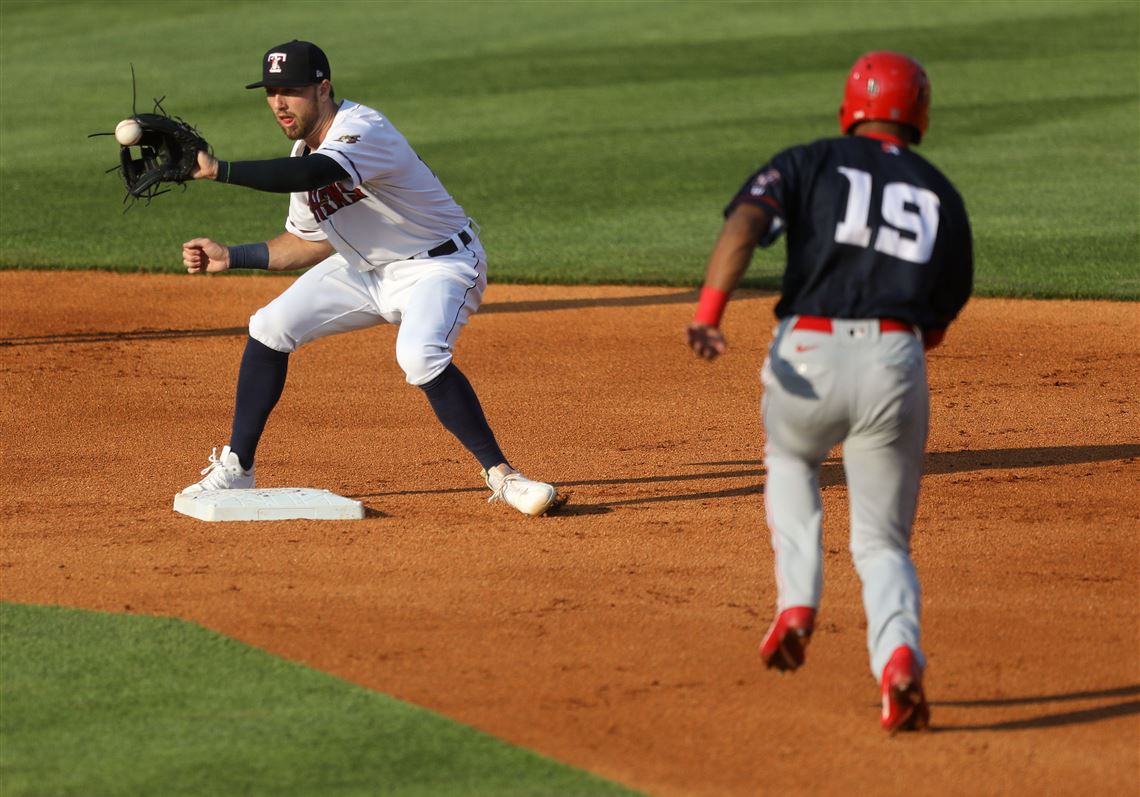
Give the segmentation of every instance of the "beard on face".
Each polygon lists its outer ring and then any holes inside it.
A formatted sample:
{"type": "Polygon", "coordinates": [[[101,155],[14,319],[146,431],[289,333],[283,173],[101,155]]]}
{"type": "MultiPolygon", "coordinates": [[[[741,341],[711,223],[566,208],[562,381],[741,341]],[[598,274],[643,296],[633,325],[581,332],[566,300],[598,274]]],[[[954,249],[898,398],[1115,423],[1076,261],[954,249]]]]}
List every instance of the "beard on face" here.
{"type": "Polygon", "coordinates": [[[274,115],[284,134],[287,138],[294,141],[306,138],[314,129],[319,115],[315,106],[296,109],[288,109],[285,114],[292,117],[292,123],[287,126],[282,124],[278,112],[274,108],[274,115]]]}
{"type": "Polygon", "coordinates": [[[288,139],[294,141],[302,139],[308,135],[311,125],[305,120],[300,117],[295,115],[292,124],[287,126],[281,125],[282,132],[288,139]]]}

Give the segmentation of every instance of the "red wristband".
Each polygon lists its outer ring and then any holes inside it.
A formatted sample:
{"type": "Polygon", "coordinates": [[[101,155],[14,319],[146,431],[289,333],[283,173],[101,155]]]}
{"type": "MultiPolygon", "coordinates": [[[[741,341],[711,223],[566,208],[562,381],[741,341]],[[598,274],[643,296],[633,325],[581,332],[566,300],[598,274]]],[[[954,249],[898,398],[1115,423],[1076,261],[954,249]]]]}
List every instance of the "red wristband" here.
{"type": "Polygon", "coordinates": [[[701,291],[698,306],[694,318],[694,323],[703,324],[718,328],[730,295],[730,292],[706,286],[701,291]]]}

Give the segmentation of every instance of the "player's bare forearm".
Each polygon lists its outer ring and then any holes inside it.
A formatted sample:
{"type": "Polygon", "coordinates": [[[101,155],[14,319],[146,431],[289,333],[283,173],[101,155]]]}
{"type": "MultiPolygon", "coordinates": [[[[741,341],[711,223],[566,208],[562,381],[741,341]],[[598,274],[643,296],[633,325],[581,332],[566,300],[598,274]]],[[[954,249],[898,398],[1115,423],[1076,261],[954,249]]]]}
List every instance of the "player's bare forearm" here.
{"type": "Polygon", "coordinates": [[[269,253],[269,270],[284,271],[305,268],[315,265],[332,255],[336,250],[327,240],[313,241],[303,239],[289,232],[285,232],[268,241],[269,253]]]}
{"type": "Polygon", "coordinates": [[[726,220],[710,255],[704,285],[728,293],[733,292],[750,264],[754,249],[767,233],[772,217],[762,208],[754,205],[742,204],[736,207],[726,220]]]}
{"type": "Polygon", "coordinates": [[[761,208],[747,204],[736,207],[726,220],[710,255],[700,301],[694,321],[687,326],[686,333],[687,343],[696,355],[711,361],[726,351],[727,343],[719,327],[721,314],[730,294],[734,291],[750,263],[754,249],[767,233],[772,217],[761,208]]]}
{"type": "Polygon", "coordinates": [[[329,257],[336,250],[326,241],[308,241],[286,232],[265,243],[261,256],[253,258],[260,263],[244,261],[240,250],[255,248],[253,244],[232,248],[208,238],[196,238],[184,243],[182,247],[183,262],[189,273],[218,273],[234,268],[258,268],[283,271],[310,267],[329,257]],[[268,253],[268,265],[264,259],[266,249],[268,253]]]}

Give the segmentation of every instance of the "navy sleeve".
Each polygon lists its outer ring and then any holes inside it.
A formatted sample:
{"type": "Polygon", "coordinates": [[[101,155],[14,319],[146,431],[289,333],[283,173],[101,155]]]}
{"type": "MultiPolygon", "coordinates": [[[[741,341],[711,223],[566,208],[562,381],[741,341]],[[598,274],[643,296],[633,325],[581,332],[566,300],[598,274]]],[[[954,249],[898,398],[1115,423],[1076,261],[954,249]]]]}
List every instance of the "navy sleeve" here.
{"type": "Polygon", "coordinates": [[[787,226],[788,214],[787,209],[791,200],[796,172],[792,151],[786,150],[779,154],[749,177],[723,210],[726,217],[740,204],[752,204],[763,208],[771,214],[773,219],[768,232],[758,245],[762,247],[771,246],[787,226]]]}
{"type": "Polygon", "coordinates": [[[219,160],[218,181],[239,185],[267,192],[286,193],[314,190],[349,178],[347,171],[332,158],[319,154],[313,154],[306,157],[291,157],[263,160],[226,162],[219,160]]]}

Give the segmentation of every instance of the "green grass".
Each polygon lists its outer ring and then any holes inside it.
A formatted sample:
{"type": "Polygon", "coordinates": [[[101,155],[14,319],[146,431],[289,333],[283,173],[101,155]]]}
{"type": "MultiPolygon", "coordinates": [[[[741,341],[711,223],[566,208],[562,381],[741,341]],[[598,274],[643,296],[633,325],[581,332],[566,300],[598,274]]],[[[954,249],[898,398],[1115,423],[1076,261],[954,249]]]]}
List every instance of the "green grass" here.
{"type": "MultiPolygon", "coordinates": [[[[229,186],[198,184],[122,215],[118,177],[101,173],[117,161],[113,139],[84,137],[111,128],[130,108],[130,62],[138,72],[140,110],[161,94],[169,111],[197,123],[222,157],[237,159],[282,156],[288,144],[275,130],[258,92],[244,91],[267,47],[294,37],[315,39],[330,53],[338,94],[376,106],[391,117],[481,225],[497,281],[698,284],[727,199],[754,168],[784,146],[834,134],[843,75],[856,55],[872,48],[903,48],[925,62],[934,86],[931,130],[921,152],[945,170],[966,198],[975,230],[979,294],[1140,298],[1140,9],[1136,2],[896,2],[892,3],[558,2],[390,3],[386,2],[138,4],[4,2],[0,7],[0,190],[0,267],[180,270],[179,243],[202,233],[230,243],[264,239],[281,231],[285,199],[229,186]]],[[[783,247],[759,255],[747,279],[752,287],[776,287],[783,247]]]]}
{"type": "MultiPolygon", "coordinates": [[[[131,108],[130,63],[138,74],[139,111],[164,94],[166,109],[197,124],[224,159],[279,157],[288,151],[258,93],[241,88],[259,75],[258,57],[271,45],[296,37],[317,41],[330,53],[338,94],[377,107],[393,120],[482,227],[495,281],[698,284],[726,201],[750,172],[785,146],[834,134],[843,75],[859,52],[883,48],[905,49],[924,61],[934,85],[931,129],[920,151],[948,174],[966,198],[973,222],[979,295],[1140,299],[1140,4],[1119,2],[583,2],[304,2],[94,3],[0,0],[0,268],[180,270],[179,244],[201,234],[231,243],[266,239],[282,230],[285,198],[215,184],[195,184],[123,214],[115,143],[86,134],[110,130],[131,108]]],[[[316,673],[178,621],[2,605],[0,611],[0,788],[4,795],[221,794],[618,794],[614,787],[409,706],[316,673]]],[[[783,265],[780,246],[758,255],[745,285],[774,289],[783,265]]]]}
{"type": "Polygon", "coordinates": [[[267,654],[186,622],[164,618],[128,616],[2,603],[0,613],[0,787],[3,796],[224,795],[425,795],[566,796],[635,795],[632,791],[512,746],[434,714],[267,654]]]}

